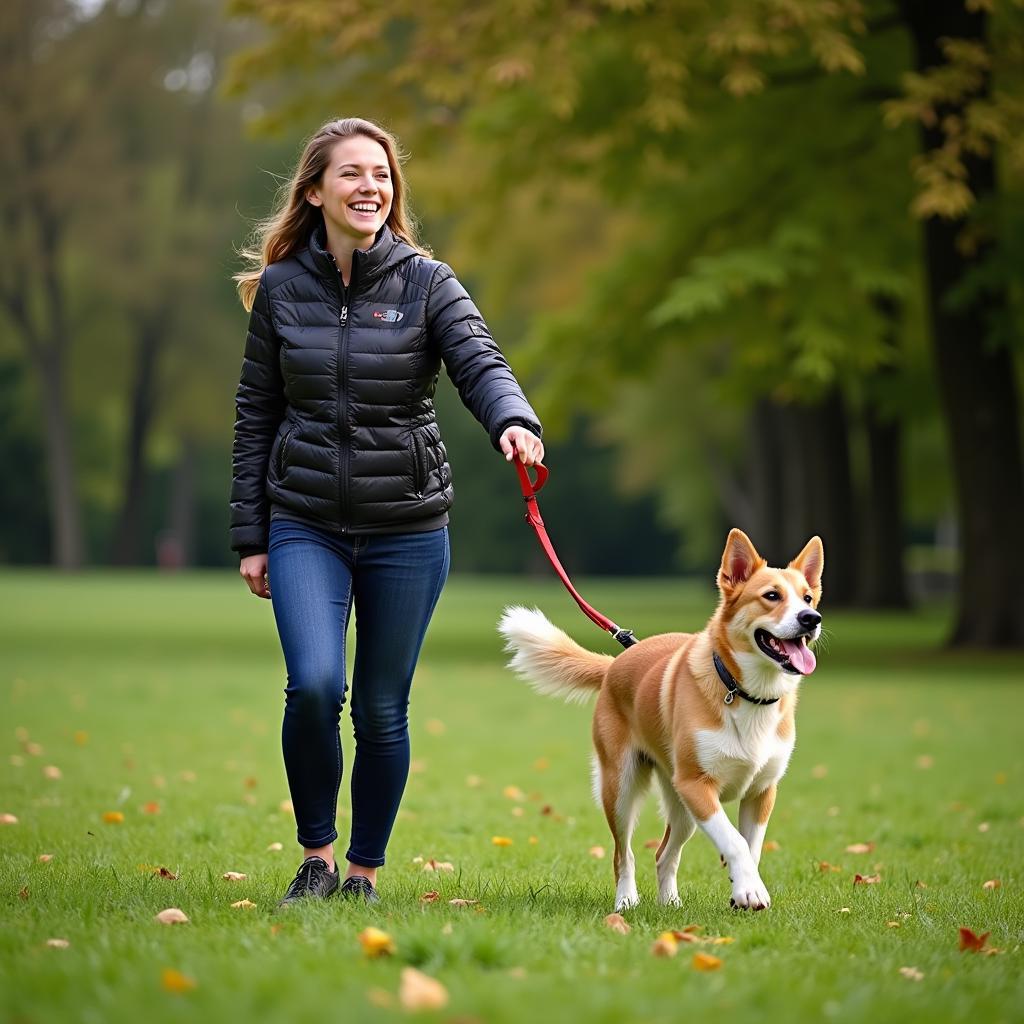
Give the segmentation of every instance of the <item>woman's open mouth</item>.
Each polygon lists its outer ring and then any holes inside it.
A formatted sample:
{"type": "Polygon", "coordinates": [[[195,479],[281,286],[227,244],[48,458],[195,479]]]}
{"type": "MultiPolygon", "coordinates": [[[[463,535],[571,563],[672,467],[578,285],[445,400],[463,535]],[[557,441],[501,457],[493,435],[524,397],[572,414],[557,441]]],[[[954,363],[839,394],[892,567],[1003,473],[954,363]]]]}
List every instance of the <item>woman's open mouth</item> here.
{"type": "Polygon", "coordinates": [[[372,217],[376,215],[380,209],[380,205],[372,202],[358,202],[360,203],[350,204],[349,208],[357,214],[363,216],[367,216],[372,217]]]}
{"type": "Polygon", "coordinates": [[[790,640],[777,637],[760,627],[755,631],[754,637],[759,649],[767,656],[779,664],[782,669],[793,674],[808,675],[813,672],[816,666],[816,657],[807,644],[807,634],[790,640]]]}

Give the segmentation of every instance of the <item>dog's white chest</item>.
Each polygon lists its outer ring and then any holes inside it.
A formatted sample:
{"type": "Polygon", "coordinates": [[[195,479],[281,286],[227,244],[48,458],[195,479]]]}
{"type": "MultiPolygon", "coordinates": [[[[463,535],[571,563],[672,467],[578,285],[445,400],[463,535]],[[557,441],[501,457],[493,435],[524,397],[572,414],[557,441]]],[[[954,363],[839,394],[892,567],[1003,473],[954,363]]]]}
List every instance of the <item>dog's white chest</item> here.
{"type": "Polygon", "coordinates": [[[793,738],[781,739],[778,734],[779,715],[757,708],[740,708],[738,712],[727,717],[721,730],[699,730],[695,735],[697,760],[702,770],[720,783],[720,798],[722,802],[742,797],[749,791],[760,792],[767,786],[778,781],[785,772],[793,747],[793,738]]]}

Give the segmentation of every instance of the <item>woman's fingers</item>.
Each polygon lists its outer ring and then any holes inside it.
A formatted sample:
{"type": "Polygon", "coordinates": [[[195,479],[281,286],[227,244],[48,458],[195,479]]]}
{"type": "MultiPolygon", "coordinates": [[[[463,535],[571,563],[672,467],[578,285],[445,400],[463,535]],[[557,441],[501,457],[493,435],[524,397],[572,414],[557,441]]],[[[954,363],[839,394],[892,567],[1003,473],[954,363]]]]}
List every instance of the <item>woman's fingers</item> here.
{"type": "Polygon", "coordinates": [[[506,457],[506,461],[511,461],[514,455],[518,455],[523,464],[527,466],[535,465],[543,460],[544,450],[543,445],[539,438],[531,432],[521,427],[510,427],[505,431],[500,439],[500,446],[506,457]]]}
{"type": "Polygon", "coordinates": [[[270,591],[267,564],[267,555],[254,555],[242,560],[239,571],[252,593],[259,597],[270,598],[270,591]]]}

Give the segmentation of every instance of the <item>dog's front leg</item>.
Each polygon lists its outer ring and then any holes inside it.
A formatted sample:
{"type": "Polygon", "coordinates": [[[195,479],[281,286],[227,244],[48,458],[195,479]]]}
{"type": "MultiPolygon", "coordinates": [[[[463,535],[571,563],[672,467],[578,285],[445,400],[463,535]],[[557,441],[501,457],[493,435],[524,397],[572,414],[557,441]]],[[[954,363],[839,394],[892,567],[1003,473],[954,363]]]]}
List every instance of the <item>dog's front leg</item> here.
{"type": "Polygon", "coordinates": [[[721,806],[715,787],[704,779],[675,779],[676,789],[698,824],[715,846],[727,865],[732,886],[731,904],[739,908],[760,910],[770,906],[770,897],[760,876],[749,846],[743,835],[731,823],[721,806]]]}
{"type": "Polygon", "coordinates": [[[748,846],[755,865],[759,865],[767,825],[775,803],[777,788],[775,784],[771,784],[761,792],[752,796],[748,794],[741,800],[739,810],[739,830],[748,846]]]}

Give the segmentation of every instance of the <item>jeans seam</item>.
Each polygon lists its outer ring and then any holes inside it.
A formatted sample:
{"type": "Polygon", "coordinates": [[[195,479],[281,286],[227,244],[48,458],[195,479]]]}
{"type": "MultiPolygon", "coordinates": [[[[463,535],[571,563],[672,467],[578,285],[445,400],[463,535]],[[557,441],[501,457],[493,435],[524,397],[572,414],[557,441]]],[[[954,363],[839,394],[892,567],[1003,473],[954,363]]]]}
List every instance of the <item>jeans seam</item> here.
{"type": "MultiPolygon", "coordinates": [[[[334,821],[332,828],[335,837],[330,841],[335,842],[338,836],[336,826],[337,818],[338,797],[342,780],[342,751],[340,733],[340,722],[336,733],[337,753],[336,787],[333,799],[334,821]]],[[[345,602],[346,612],[351,600],[353,582],[351,573],[350,575],[345,602]]],[[[343,663],[342,699],[344,703],[347,686],[346,671],[343,663]]],[[[343,635],[342,648],[343,660],[345,657],[345,639],[343,635]]],[[[347,614],[343,618],[343,630],[347,624],[347,614]]]]}

